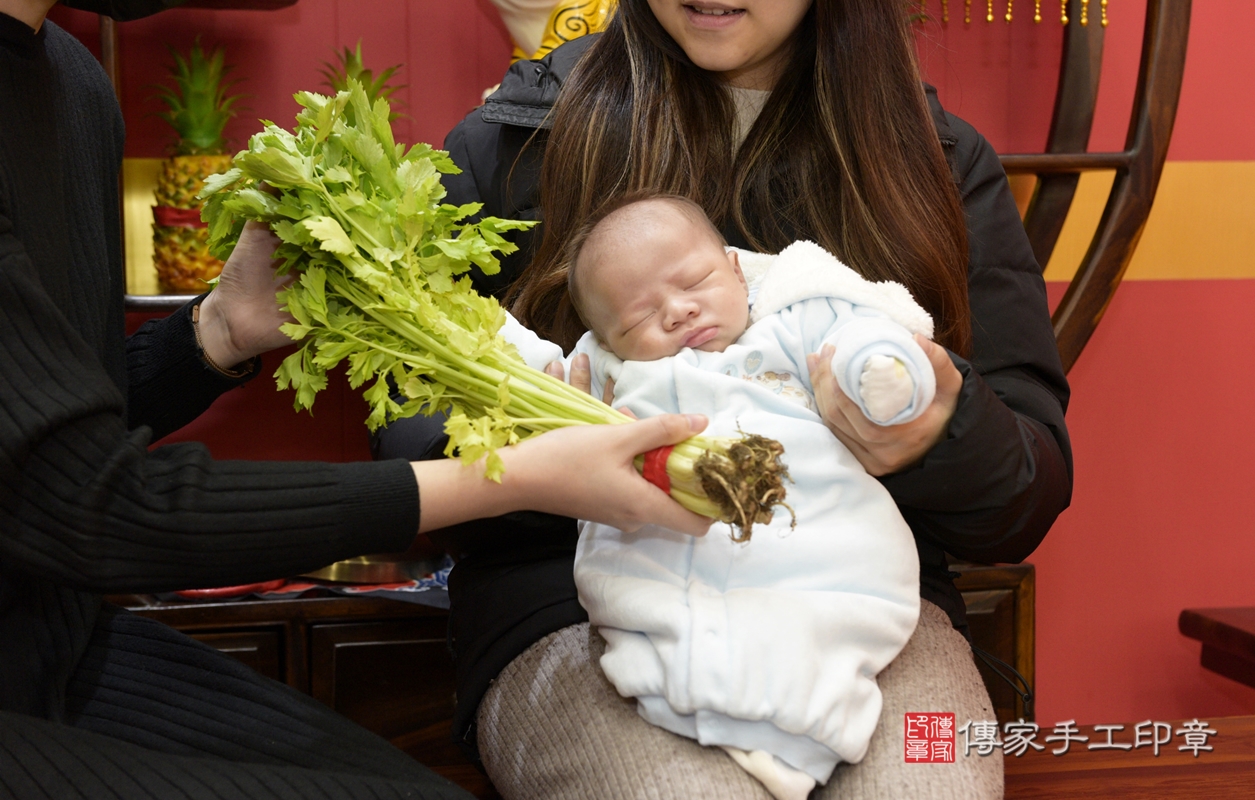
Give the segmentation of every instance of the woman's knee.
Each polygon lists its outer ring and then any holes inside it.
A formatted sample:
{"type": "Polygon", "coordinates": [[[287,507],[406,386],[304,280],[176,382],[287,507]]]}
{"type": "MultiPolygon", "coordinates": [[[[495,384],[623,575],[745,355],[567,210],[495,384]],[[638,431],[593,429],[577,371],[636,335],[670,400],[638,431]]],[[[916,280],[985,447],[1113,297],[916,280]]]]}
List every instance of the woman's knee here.
{"type": "Polygon", "coordinates": [[[905,756],[905,717],[907,713],[930,712],[954,713],[957,726],[969,719],[995,719],[993,708],[965,638],[954,630],[946,613],[925,600],[916,632],[898,658],[878,676],[884,703],[880,721],[864,759],[858,764],[840,765],[827,786],[816,795],[823,800],[868,800],[885,797],[922,797],[961,800],[986,800],[1003,797],[1003,766],[1001,758],[962,754],[956,746],[954,763],[907,763],[905,756]]]}
{"type": "Polygon", "coordinates": [[[634,701],[620,697],[601,672],[598,662],[605,644],[587,623],[563,629],[539,641],[505,669],[482,700],[478,718],[478,743],[484,765],[495,786],[507,800],[528,798],[565,799],[646,797],[673,800],[710,796],[714,786],[717,796],[731,800],[770,800],[770,795],[724,753],[650,725],[637,714],[634,701]]]}
{"type": "MultiPolygon", "coordinates": [[[[709,748],[646,723],[637,713],[634,701],[620,697],[598,667],[605,641],[586,624],[567,627],[539,641],[504,669],[481,703],[478,720],[480,752],[489,775],[506,800],[652,797],[677,800],[714,795],[731,800],[770,800],[767,791],[718,748],[709,748]]],[[[812,796],[819,798],[947,797],[982,800],[1002,797],[1003,777],[1001,759],[956,754],[955,764],[915,764],[905,762],[904,714],[923,711],[953,712],[957,720],[994,718],[991,705],[965,639],[953,629],[947,616],[933,604],[924,603],[918,628],[902,654],[878,677],[884,701],[880,723],[862,763],[839,766],[829,783],[812,796]]]]}

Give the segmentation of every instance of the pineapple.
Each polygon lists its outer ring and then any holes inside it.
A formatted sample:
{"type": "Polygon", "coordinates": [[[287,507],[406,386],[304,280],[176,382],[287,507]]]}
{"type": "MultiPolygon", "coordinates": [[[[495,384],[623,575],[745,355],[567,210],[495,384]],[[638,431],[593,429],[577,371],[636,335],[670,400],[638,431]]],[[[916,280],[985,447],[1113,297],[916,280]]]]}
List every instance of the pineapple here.
{"type": "Polygon", "coordinates": [[[228,120],[235,115],[233,108],[240,95],[228,95],[224,77],[230,68],[224,66],[224,52],[219,47],[207,59],[197,40],[186,59],[172,50],[176,66],[170,71],[177,88],[160,87],[159,97],[168,107],[160,116],[173,126],[179,137],[174,154],[163,162],[155,193],[154,222],[154,262],[162,292],[195,293],[205,290],[205,282],[219,275],[223,263],[208,253],[206,227],[200,220],[200,202],[197,197],[207,177],[229,169],[232,157],[227,152],[223,131],[228,120]]]}
{"type": "MultiPolygon", "coordinates": [[[[347,91],[350,78],[361,84],[372,106],[377,99],[382,98],[395,105],[391,98],[396,91],[405,86],[390,86],[389,81],[402,65],[398,64],[385,69],[376,77],[372,71],[364,67],[361,44],[359,40],[354,51],[345,46],[342,52],[336,54],[337,64],[324,62],[324,69],[320,72],[326,79],[325,83],[334,92],[347,91]]],[[[389,116],[390,121],[397,119],[400,115],[393,111],[389,116]]]]}

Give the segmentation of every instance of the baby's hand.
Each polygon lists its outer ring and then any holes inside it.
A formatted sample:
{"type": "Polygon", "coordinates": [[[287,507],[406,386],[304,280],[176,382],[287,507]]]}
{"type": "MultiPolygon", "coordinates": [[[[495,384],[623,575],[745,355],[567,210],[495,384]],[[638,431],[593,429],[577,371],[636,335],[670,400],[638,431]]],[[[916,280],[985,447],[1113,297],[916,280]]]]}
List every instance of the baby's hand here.
{"type": "Polygon", "coordinates": [[[887,355],[871,355],[865,363],[861,375],[858,391],[864,407],[870,420],[879,425],[885,425],[910,406],[916,393],[916,383],[901,360],[887,355]]]}
{"type": "Polygon", "coordinates": [[[868,419],[857,402],[842,389],[833,373],[833,359],[837,349],[826,343],[820,353],[807,355],[807,364],[821,417],[833,433],[873,476],[893,474],[914,464],[945,437],[963,385],[963,379],[946,349],[917,334],[914,341],[924,354],[927,370],[917,372],[923,395],[919,402],[924,408],[919,417],[890,426],[877,425],[868,419]]]}

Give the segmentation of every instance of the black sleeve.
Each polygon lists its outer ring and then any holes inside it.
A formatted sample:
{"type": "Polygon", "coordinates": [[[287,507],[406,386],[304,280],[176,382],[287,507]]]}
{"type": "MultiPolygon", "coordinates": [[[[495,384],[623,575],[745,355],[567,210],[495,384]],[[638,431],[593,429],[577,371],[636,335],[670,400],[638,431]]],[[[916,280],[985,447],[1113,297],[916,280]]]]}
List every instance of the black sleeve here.
{"type": "Polygon", "coordinates": [[[956,411],[945,438],[915,467],[882,479],[915,532],[957,556],[979,562],[1018,562],[1029,556],[1070,501],[1072,478],[1071,452],[1064,418],[1069,392],[1052,331],[1044,283],[1021,222],[1004,173],[992,147],[966,123],[950,115],[949,123],[957,135],[957,170],[970,233],[969,290],[973,331],[973,352],[970,361],[951,355],[964,380],[956,411]]]}
{"type": "Polygon", "coordinates": [[[221,393],[250,381],[260,370],[260,359],[255,359],[249,372],[240,378],[230,378],[208,366],[203,359],[191,323],[191,308],[203,299],[203,294],[165,318],[147,321],[127,340],[126,355],[128,386],[128,427],[149,426],[154,441],[186,425],[205,411],[221,393]]]}
{"type": "MultiPolygon", "coordinates": [[[[149,451],[149,428],[127,429],[122,395],[103,370],[99,358],[49,298],[9,220],[0,215],[0,560],[66,585],[97,592],[159,591],[249,582],[301,573],[340,559],[371,552],[404,550],[413,540],[418,526],[418,497],[411,468],[403,461],[340,464],[213,461],[202,444],[180,444],[149,451]]],[[[179,403],[177,386],[166,384],[172,402],[179,403]]]]}

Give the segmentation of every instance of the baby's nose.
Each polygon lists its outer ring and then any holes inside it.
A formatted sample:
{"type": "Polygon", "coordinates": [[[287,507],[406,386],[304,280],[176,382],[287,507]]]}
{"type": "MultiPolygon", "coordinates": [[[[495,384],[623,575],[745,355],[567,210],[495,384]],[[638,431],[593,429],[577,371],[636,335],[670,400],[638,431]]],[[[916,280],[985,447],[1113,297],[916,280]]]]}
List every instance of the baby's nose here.
{"type": "Polygon", "coordinates": [[[679,297],[670,299],[666,305],[665,314],[666,321],[669,329],[678,326],[699,313],[700,309],[697,303],[688,298],[679,297]]]}

